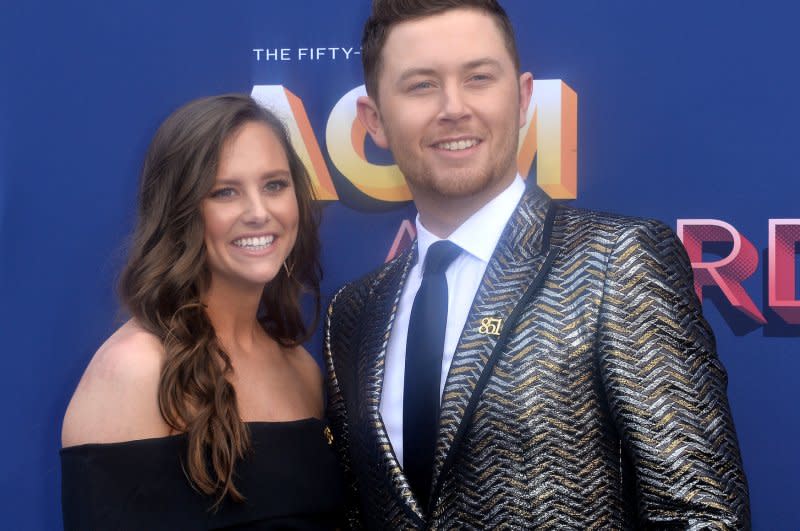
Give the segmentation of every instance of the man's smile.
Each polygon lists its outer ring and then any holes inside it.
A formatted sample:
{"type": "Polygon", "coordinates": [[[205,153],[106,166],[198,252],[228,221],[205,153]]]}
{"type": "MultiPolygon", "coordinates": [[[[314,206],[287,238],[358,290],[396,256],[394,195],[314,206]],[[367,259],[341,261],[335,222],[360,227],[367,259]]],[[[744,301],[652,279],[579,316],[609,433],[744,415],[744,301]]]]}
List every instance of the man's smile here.
{"type": "Polygon", "coordinates": [[[433,145],[434,148],[450,151],[462,151],[480,144],[481,140],[476,138],[467,138],[469,139],[450,140],[439,142],[433,145]]]}

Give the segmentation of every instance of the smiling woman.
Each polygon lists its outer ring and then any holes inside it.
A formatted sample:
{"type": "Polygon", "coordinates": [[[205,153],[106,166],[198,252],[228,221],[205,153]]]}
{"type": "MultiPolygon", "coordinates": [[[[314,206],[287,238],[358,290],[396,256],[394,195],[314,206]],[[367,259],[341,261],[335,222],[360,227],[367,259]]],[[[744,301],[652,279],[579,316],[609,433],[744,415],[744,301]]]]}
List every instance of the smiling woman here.
{"type": "Polygon", "coordinates": [[[215,280],[212,285],[215,290],[223,283],[263,285],[277,275],[282,265],[288,270],[286,259],[294,245],[297,236],[299,212],[288,160],[283,148],[273,130],[260,123],[252,122],[244,125],[223,147],[216,179],[210,194],[203,201],[202,210],[205,227],[205,243],[210,271],[215,280]]]}
{"type": "Polygon", "coordinates": [[[128,263],[121,277],[120,293],[132,318],[104,343],[90,362],[66,412],[62,434],[62,504],[66,529],[200,529],[247,525],[327,529],[337,526],[340,501],[339,472],[322,419],[322,381],[317,365],[301,345],[313,329],[303,321],[300,306],[301,292],[310,290],[319,306],[318,235],[311,183],[279,120],[246,95],[225,95],[193,101],[172,114],[156,132],[143,167],[139,201],[139,218],[128,263]]]}

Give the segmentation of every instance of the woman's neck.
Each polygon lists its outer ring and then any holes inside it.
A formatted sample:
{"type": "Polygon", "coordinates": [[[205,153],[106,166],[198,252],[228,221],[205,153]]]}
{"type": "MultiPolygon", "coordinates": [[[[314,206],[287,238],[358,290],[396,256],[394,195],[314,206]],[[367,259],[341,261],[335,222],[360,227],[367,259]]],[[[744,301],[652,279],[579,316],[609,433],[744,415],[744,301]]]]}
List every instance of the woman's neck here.
{"type": "Polygon", "coordinates": [[[257,313],[263,288],[248,286],[235,286],[222,282],[212,282],[211,286],[203,300],[208,315],[217,336],[226,350],[233,350],[228,355],[238,352],[246,353],[254,350],[254,345],[264,337],[265,333],[257,319],[257,313]]]}

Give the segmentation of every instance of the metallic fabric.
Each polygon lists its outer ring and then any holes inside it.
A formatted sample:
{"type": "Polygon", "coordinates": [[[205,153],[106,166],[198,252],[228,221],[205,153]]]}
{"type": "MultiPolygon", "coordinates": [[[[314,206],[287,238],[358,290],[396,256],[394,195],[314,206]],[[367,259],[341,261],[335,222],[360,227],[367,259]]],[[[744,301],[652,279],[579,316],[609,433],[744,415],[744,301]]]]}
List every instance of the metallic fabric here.
{"type": "Polygon", "coordinates": [[[663,223],[557,206],[535,188],[527,192],[503,233],[472,306],[446,382],[443,395],[431,502],[416,500],[393,453],[379,411],[385,351],[403,281],[415,258],[415,248],[338,292],[328,310],[325,335],[330,421],[350,489],[349,520],[354,529],[750,529],[748,490],[726,395],[727,376],[715,353],[714,340],[693,289],[691,268],[681,243],[663,223]]]}

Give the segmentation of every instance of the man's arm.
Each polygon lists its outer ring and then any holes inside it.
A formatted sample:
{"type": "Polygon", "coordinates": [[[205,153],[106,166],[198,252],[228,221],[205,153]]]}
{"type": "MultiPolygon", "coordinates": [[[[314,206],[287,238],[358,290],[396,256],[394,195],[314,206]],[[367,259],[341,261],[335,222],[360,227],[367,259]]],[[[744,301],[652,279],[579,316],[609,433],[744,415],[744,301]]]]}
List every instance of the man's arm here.
{"type": "Polygon", "coordinates": [[[610,255],[598,330],[598,347],[600,368],[612,415],[626,452],[633,465],[636,482],[638,514],[642,528],[721,529],[750,529],[748,490],[726,393],[727,375],[716,354],[713,334],[701,313],[701,305],[694,292],[690,262],[681,243],[670,229],[661,223],[647,221],[627,229],[620,236],[610,255]]]}
{"type": "MultiPolygon", "coordinates": [[[[352,467],[350,459],[350,437],[346,403],[337,373],[337,366],[336,348],[341,345],[343,337],[339,334],[353,334],[352,330],[345,331],[341,329],[340,319],[336,309],[337,300],[348,287],[344,287],[336,294],[330,304],[327,313],[324,326],[324,353],[327,370],[327,414],[334,435],[333,444],[341,465],[345,483],[345,512],[346,522],[350,529],[362,529],[359,511],[357,479],[352,467]]],[[[340,353],[344,358],[350,359],[355,353],[340,353]]]]}

